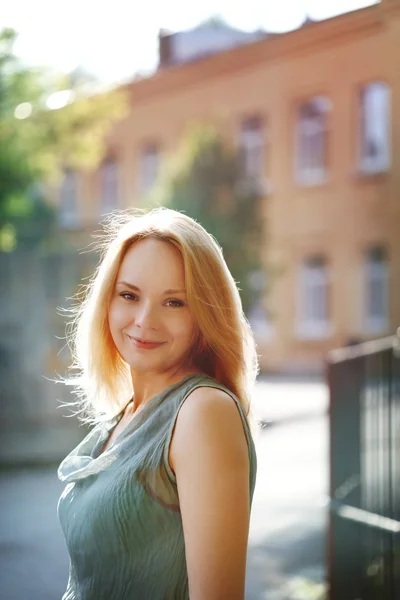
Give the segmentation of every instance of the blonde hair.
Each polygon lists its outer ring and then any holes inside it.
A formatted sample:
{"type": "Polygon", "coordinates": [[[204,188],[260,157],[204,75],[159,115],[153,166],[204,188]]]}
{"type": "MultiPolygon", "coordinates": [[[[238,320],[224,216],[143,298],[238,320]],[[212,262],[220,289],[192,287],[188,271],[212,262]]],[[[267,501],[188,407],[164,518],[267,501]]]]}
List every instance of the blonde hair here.
{"type": "Polygon", "coordinates": [[[248,415],[250,407],[250,398],[258,370],[258,363],[254,339],[248,322],[243,312],[240,296],[234,280],[225,262],[221,248],[212,236],[198,223],[186,215],[166,208],[159,208],[146,213],[136,210],[120,211],[109,216],[104,225],[104,232],[96,246],[101,252],[101,260],[90,282],[84,291],[84,299],[75,310],[68,332],[68,336],[74,359],[72,369],[79,370],[79,375],[68,380],[69,384],[75,385],[81,416],[87,422],[94,422],[115,415],[133,394],[129,367],[117,351],[111,337],[108,324],[108,307],[121,263],[127,251],[135,242],[148,237],[160,239],[172,244],[180,251],[184,265],[188,306],[197,324],[197,333],[192,345],[190,357],[192,364],[224,385],[237,396],[248,415]]]}

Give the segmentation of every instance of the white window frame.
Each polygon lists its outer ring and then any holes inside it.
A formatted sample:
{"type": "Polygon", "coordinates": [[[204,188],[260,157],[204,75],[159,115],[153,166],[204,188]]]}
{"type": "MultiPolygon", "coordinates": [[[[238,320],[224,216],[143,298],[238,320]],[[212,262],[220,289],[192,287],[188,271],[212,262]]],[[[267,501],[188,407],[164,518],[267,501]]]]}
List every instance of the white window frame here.
{"type": "Polygon", "coordinates": [[[250,191],[255,186],[256,191],[267,196],[270,192],[270,184],[265,174],[265,162],[268,140],[268,136],[265,121],[260,115],[253,115],[253,116],[244,118],[241,122],[238,134],[237,143],[240,156],[241,181],[240,184],[242,189],[250,191]]]}
{"type": "Polygon", "coordinates": [[[118,208],[119,202],[119,167],[118,163],[115,159],[109,158],[103,162],[100,168],[100,214],[103,215],[107,214],[118,208]]]}
{"type": "Polygon", "coordinates": [[[329,283],[330,277],[329,268],[325,260],[321,260],[321,265],[313,265],[311,260],[305,260],[301,266],[299,271],[298,284],[298,311],[297,334],[299,337],[307,339],[321,339],[329,337],[332,333],[332,326],[329,315],[329,283]],[[324,302],[324,315],[318,315],[320,308],[314,306],[321,294],[324,302]]]}
{"type": "Polygon", "coordinates": [[[314,96],[302,102],[298,108],[296,116],[295,164],[295,179],[298,184],[310,186],[322,184],[326,182],[328,175],[328,114],[331,109],[331,103],[328,97],[322,96],[314,96]],[[301,112],[308,107],[315,111],[315,116],[305,117],[301,112]],[[321,152],[318,155],[313,148],[316,139],[319,143],[321,152]]]}
{"type": "Polygon", "coordinates": [[[367,253],[364,266],[364,332],[368,334],[384,334],[388,332],[389,326],[389,263],[385,252],[383,252],[382,260],[375,260],[367,253]],[[372,287],[377,285],[381,285],[378,292],[381,296],[379,301],[383,310],[380,315],[371,311],[373,301],[373,292],[372,287]]]}
{"type": "Polygon", "coordinates": [[[78,176],[77,172],[70,169],[65,169],[63,178],[59,192],[58,221],[60,226],[72,229],[78,227],[79,221],[77,211],[78,189],[78,176]]]}
{"type": "Polygon", "coordinates": [[[139,173],[140,191],[142,193],[147,193],[153,188],[159,175],[160,169],[161,157],[159,145],[156,143],[147,143],[142,149],[140,155],[139,173]]]}
{"type": "Polygon", "coordinates": [[[391,163],[391,137],[390,133],[391,121],[391,90],[388,84],[382,81],[373,81],[363,86],[360,93],[359,102],[360,123],[358,156],[359,169],[362,173],[369,174],[384,172],[390,169],[391,163]],[[377,154],[375,156],[369,155],[368,148],[371,145],[375,145],[377,154]]]}

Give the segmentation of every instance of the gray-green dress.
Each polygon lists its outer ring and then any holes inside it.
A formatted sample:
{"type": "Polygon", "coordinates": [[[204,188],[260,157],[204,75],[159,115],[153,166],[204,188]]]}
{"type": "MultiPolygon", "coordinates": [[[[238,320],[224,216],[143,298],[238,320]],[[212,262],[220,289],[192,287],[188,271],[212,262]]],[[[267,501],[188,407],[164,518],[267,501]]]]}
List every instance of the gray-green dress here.
{"type": "Polygon", "coordinates": [[[248,444],[250,464],[249,490],[252,499],[256,474],[256,458],[254,445],[246,418],[240,402],[230,391],[213,379],[205,375],[191,374],[152,398],[105,452],[101,453],[102,447],[121,417],[122,413],[106,423],[97,425],[75,449],[61,463],[58,473],[60,479],[68,484],[59,500],[58,513],[70,556],[70,570],[67,588],[62,600],[187,600],[189,596],[183,531],[175,476],[169,465],[168,454],[173,429],[178,412],[186,397],[196,388],[206,386],[224,390],[233,398],[241,416],[248,444]]]}

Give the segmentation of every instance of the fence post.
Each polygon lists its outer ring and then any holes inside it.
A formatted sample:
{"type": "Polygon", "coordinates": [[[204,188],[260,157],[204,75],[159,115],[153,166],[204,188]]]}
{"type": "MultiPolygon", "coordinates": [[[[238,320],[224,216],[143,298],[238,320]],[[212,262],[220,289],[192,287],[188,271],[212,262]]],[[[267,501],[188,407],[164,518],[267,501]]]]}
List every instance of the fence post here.
{"type": "MultiPolygon", "coordinates": [[[[330,400],[330,500],[344,501],[353,506],[360,506],[360,400],[363,378],[363,361],[358,357],[346,362],[328,362],[328,377],[330,400]]],[[[355,535],[349,535],[347,522],[336,515],[332,509],[330,513],[329,534],[328,563],[330,587],[330,600],[356,600],[361,597],[359,583],[362,579],[361,574],[360,548],[359,541],[355,535]]]]}

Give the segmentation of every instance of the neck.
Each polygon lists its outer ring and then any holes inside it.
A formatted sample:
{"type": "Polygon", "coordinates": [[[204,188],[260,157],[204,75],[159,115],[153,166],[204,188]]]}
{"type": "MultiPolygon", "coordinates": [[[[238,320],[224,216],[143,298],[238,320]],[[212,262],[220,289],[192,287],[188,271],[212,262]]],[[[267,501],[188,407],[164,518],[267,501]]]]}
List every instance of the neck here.
{"type": "Polygon", "coordinates": [[[137,371],[131,368],[131,372],[133,391],[133,411],[144,406],[150,399],[161,392],[168,387],[177,383],[187,375],[194,373],[200,373],[200,371],[194,368],[188,368],[159,373],[137,371]]]}

